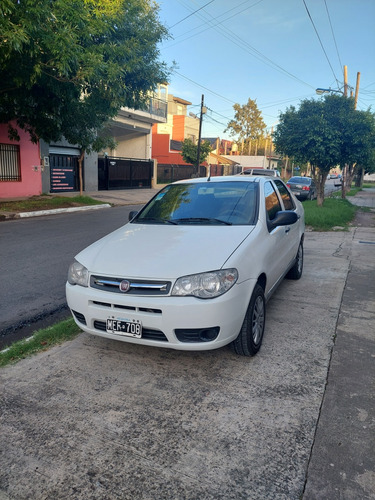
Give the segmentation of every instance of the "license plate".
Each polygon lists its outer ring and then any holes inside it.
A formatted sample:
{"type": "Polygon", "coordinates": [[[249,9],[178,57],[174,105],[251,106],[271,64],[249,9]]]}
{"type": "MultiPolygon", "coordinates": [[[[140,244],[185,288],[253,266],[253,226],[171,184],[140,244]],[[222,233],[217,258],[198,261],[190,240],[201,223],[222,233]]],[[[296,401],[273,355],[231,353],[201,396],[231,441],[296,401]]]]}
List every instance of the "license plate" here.
{"type": "Polygon", "coordinates": [[[107,333],[110,333],[118,335],[129,336],[135,338],[141,338],[142,332],[142,326],[141,322],[133,320],[129,321],[120,320],[114,319],[107,319],[106,325],[106,329],[107,333]]]}

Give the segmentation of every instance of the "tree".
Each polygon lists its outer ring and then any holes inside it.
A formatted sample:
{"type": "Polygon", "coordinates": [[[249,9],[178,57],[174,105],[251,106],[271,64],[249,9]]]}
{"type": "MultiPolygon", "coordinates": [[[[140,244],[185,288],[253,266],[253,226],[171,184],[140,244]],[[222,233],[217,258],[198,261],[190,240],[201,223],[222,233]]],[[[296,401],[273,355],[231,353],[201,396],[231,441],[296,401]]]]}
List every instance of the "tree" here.
{"type": "Polygon", "coordinates": [[[368,116],[364,117],[363,112],[355,111],[353,99],[335,95],[326,95],[323,100],[318,101],[313,99],[302,101],[298,110],[293,105],[284,113],[280,114],[279,123],[273,136],[276,151],[294,158],[297,162],[310,162],[317,185],[318,193],[317,203],[321,206],[324,201],[324,188],[326,179],[330,169],[339,165],[352,164],[359,160],[364,149],[371,148],[372,139],[368,116]]]}
{"type": "Polygon", "coordinates": [[[0,123],[9,123],[9,137],[17,140],[17,130],[12,123],[28,132],[33,143],[43,138],[46,142],[58,141],[63,138],[81,147],[82,152],[98,151],[111,142],[111,138],[105,134],[105,126],[109,119],[115,117],[119,109],[124,106],[141,109],[145,106],[157,84],[167,81],[168,71],[165,65],[159,61],[158,43],[169,34],[159,21],[157,7],[149,0],[67,0],[18,0],[2,0],[0,11],[0,123]]]}
{"type": "Polygon", "coordinates": [[[231,136],[238,136],[238,142],[244,144],[244,148],[248,150],[252,141],[257,140],[263,137],[266,126],[262,118],[261,113],[258,108],[255,100],[249,98],[247,104],[240,106],[242,105],[236,103],[233,107],[235,112],[234,119],[229,122],[225,131],[230,133],[231,136]]]}
{"type": "MultiPolygon", "coordinates": [[[[191,139],[185,139],[182,144],[182,149],[181,154],[185,162],[189,164],[196,165],[197,161],[198,149],[198,145],[194,143],[191,139]]],[[[200,146],[199,165],[201,165],[207,158],[212,149],[210,143],[207,141],[202,141],[200,146]]]]}

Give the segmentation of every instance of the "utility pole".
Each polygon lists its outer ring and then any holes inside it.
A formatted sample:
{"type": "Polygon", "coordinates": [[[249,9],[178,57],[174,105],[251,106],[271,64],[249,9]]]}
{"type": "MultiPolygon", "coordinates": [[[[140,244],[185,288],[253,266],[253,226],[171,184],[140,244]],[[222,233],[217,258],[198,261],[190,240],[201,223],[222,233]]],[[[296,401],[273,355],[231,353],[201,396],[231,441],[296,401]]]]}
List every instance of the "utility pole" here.
{"type": "Polygon", "coordinates": [[[348,91],[348,86],[347,71],[347,67],[345,64],[344,69],[344,96],[347,97],[348,91]]]}
{"type": "Polygon", "coordinates": [[[359,89],[360,76],[360,72],[357,72],[356,91],[355,89],[355,99],[354,106],[356,110],[357,105],[359,89]]]}
{"type": "Polygon", "coordinates": [[[204,107],[204,96],[202,93],[201,104],[200,120],[199,125],[199,133],[197,149],[197,157],[196,164],[197,162],[196,172],[196,176],[198,176],[199,178],[200,172],[200,157],[201,139],[201,135],[202,123],[204,107]]]}

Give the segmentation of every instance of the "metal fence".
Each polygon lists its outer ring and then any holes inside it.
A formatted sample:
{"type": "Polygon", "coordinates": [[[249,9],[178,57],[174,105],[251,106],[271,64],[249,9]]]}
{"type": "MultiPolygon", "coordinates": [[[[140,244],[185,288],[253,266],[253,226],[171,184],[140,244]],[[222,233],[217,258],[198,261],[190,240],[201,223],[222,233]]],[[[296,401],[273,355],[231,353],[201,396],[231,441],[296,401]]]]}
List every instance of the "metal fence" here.
{"type": "MultiPolygon", "coordinates": [[[[157,184],[165,184],[173,182],[178,180],[189,179],[193,177],[196,168],[192,165],[186,165],[164,164],[158,164],[157,171],[157,184]]],[[[199,176],[204,178],[207,174],[206,171],[206,167],[200,166],[199,176]]]]}

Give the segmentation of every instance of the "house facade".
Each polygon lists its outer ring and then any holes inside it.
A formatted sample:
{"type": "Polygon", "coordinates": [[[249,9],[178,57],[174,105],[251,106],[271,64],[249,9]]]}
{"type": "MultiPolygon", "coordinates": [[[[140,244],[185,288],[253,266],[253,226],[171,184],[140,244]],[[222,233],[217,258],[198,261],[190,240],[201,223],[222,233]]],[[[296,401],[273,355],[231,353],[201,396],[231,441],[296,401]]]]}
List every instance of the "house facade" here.
{"type": "MultiPolygon", "coordinates": [[[[151,156],[152,126],[156,123],[162,123],[167,121],[167,105],[163,92],[160,88],[149,101],[147,108],[143,110],[136,110],[124,107],[109,124],[109,132],[117,144],[115,149],[104,150],[99,153],[85,154],[83,164],[83,192],[103,190],[151,187],[154,177],[154,163],[151,156]]],[[[42,178],[44,192],[58,193],[79,191],[79,170],[78,161],[81,151],[75,146],[63,141],[56,143],[47,144],[41,141],[41,151],[42,157],[49,157],[49,164],[45,166],[42,178]]]]}
{"type": "Polygon", "coordinates": [[[188,138],[195,142],[197,141],[199,132],[199,119],[195,115],[191,116],[188,115],[188,106],[193,103],[170,94],[167,97],[168,108],[167,111],[167,119],[165,123],[154,124],[152,128],[152,157],[157,161],[159,168],[167,168],[171,166],[187,166],[188,164],[183,159],[181,155],[182,142],[188,138]]]}
{"type": "MultiPolygon", "coordinates": [[[[154,171],[154,162],[151,155],[152,126],[157,123],[165,123],[167,119],[167,111],[166,92],[160,87],[157,92],[151,97],[145,109],[137,110],[123,107],[109,125],[110,132],[117,144],[115,149],[84,155],[82,172],[83,176],[83,191],[89,192],[107,189],[120,189],[150,187],[156,178],[154,171]]],[[[80,189],[78,161],[82,151],[77,146],[64,141],[47,143],[42,140],[37,144],[32,143],[27,133],[19,129],[20,141],[15,141],[8,139],[8,124],[0,124],[0,198],[6,199],[18,197],[27,197],[44,193],[58,193],[75,192],[79,193],[80,189]]]]}
{"type": "Polygon", "coordinates": [[[29,135],[21,129],[17,129],[20,139],[19,141],[10,140],[8,136],[8,124],[0,124],[0,198],[5,199],[21,197],[28,197],[42,194],[42,168],[39,144],[33,144],[30,140],[29,135]]]}

